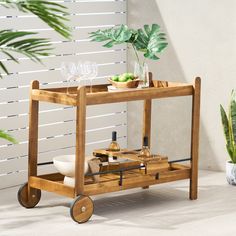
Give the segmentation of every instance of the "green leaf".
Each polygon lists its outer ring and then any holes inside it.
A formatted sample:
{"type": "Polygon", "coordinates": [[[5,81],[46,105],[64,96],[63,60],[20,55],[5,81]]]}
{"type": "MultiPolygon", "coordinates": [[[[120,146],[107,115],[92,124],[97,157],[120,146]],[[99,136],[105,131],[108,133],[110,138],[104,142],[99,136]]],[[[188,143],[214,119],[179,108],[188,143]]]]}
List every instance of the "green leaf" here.
{"type": "Polygon", "coordinates": [[[220,106],[222,122],[225,136],[226,140],[226,145],[227,151],[233,163],[236,163],[236,120],[236,99],[235,92],[233,89],[231,96],[231,98],[229,108],[229,113],[228,118],[225,111],[221,105],[220,106]]]}
{"type": "Polygon", "coordinates": [[[132,34],[129,40],[125,41],[128,43],[135,44],[133,43],[137,40],[138,34],[138,32],[136,30],[130,29],[130,31],[132,34]]]}
{"type": "Polygon", "coordinates": [[[64,23],[70,20],[66,17],[69,15],[66,7],[55,2],[43,0],[20,0],[16,1],[10,0],[1,0],[0,5],[9,8],[16,8],[21,11],[24,12],[32,13],[38,17],[56,31],[60,34],[66,38],[70,39],[71,37],[71,29],[64,23]]]}
{"type": "Polygon", "coordinates": [[[107,29],[103,30],[99,30],[95,32],[91,32],[90,35],[91,41],[101,42],[105,41],[109,41],[107,43],[102,46],[107,47],[111,47],[115,45],[120,44],[127,43],[130,39],[132,36],[132,30],[128,29],[129,28],[125,25],[122,25],[118,27],[114,27],[107,29]]]}
{"type": "Polygon", "coordinates": [[[231,97],[230,108],[231,124],[232,133],[234,142],[235,145],[236,143],[236,104],[235,97],[235,93],[233,90],[231,97]]]}
{"type": "Polygon", "coordinates": [[[114,46],[114,42],[112,41],[110,41],[102,46],[109,48],[110,48],[114,46]]]}
{"type": "Polygon", "coordinates": [[[146,35],[142,29],[138,29],[138,36],[137,40],[140,40],[144,45],[148,45],[149,40],[149,36],[146,35]]]}
{"type": "MultiPolygon", "coordinates": [[[[37,34],[32,32],[18,31],[17,32],[10,30],[3,30],[1,31],[0,32],[0,53],[4,53],[7,57],[15,62],[17,62],[17,60],[12,53],[20,53],[24,55],[32,60],[37,62],[41,62],[41,56],[47,56],[51,54],[49,53],[52,49],[48,39],[40,38],[30,38],[28,37],[37,34]]],[[[4,72],[8,74],[8,69],[4,66],[3,62],[0,62],[0,67],[4,72]]]]}
{"type": "Polygon", "coordinates": [[[19,63],[19,61],[12,55],[6,51],[4,50],[2,50],[3,55],[4,54],[10,59],[17,63],[19,63]]]}
{"type": "Polygon", "coordinates": [[[150,25],[144,25],[144,28],[147,35],[150,36],[151,32],[151,30],[149,26],[150,25]]]}
{"type": "MultiPolygon", "coordinates": [[[[26,13],[32,13],[38,17],[47,24],[53,29],[67,39],[71,39],[71,28],[65,24],[69,21],[68,16],[69,14],[66,7],[58,3],[52,1],[40,0],[0,0],[0,6],[3,6],[7,8],[14,8],[26,13]]],[[[41,57],[50,55],[50,52],[52,49],[48,39],[40,38],[28,38],[37,33],[21,31],[5,30],[0,30],[0,53],[4,54],[8,57],[6,58],[18,63],[17,59],[13,53],[19,53],[24,55],[32,60],[36,62],[41,62],[41,57]]],[[[8,70],[2,61],[0,61],[0,69],[8,75],[8,70]]],[[[0,72],[0,78],[3,76],[0,72]]]]}
{"type": "Polygon", "coordinates": [[[118,27],[115,27],[104,30],[99,30],[95,32],[91,32],[90,35],[91,41],[101,42],[105,41],[107,43],[102,46],[109,48],[113,47],[114,45],[126,43],[130,43],[133,47],[136,55],[139,61],[139,59],[137,51],[142,52],[145,58],[148,58],[154,60],[158,60],[159,58],[157,54],[162,52],[167,46],[166,38],[164,33],[160,32],[160,26],[156,24],[152,24],[151,26],[147,25],[144,25],[144,29],[137,29],[139,30],[129,29],[127,25],[122,25],[118,27]]]}
{"type": "Polygon", "coordinates": [[[226,148],[229,155],[232,161],[233,156],[234,158],[232,147],[232,145],[228,144],[226,144],[226,148]]]}
{"type": "Polygon", "coordinates": [[[13,137],[2,130],[0,130],[0,138],[7,140],[15,144],[18,143],[13,137]]]}
{"type": "Polygon", "coordinates": [[[144,57],[154,60],[156,60],[160,59],[160,58],[156,56],[157,55],[150,53],[148,50],[148,52],[144,54],[144,57]]]}
{"type": "Polygon", "coordinates": [[[160,26],[156,24],[153,24],[150,28],[148,25],[144,25],[144,30],[140,29],[138,29],[138,36],[135,42],[134,43],[136,50],[143,52],[145,51],[144,57],[154,60],[158,60],[159,58],[156,53],[160,53],[167,47],[168,43],[166,41],[165,34],[160,32],[160,26]]]}
{"type": "MultiPolygon", "coordinates": [[[[4,64],[0,61],[0,67],[6,74],[10,74],[9,73],[7,69],[4,64]]],[[[1,72],[0,74],[0,78],[2,78],[1,72]]]]}
{"type": "MultiPolygon", "coordinates": [[[[223,107],[222,106],[221,104],[220,107],[221,117],[223,128],[224,133],[227,145],[227,147],[230,143],[230,139],[229,128],[229,122],[225,111],[223,107]]],[[[227,149],[228,151],[228,146],[227,149]]]]}

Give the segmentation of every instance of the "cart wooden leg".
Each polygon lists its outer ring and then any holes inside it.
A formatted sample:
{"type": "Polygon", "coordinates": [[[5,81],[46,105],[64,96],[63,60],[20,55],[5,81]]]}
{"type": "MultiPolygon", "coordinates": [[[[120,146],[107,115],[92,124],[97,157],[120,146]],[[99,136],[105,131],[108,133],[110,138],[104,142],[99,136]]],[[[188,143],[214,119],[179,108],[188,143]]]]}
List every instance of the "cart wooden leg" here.
{"type": "Polygon", "coordinates": [[[192,201],[193,200],[197,199],[198,195],[198,165],[199,145],[199,133],[200,113],[200,99],[201,81],[199,77],[195,79],[195,83],[192,101],[192,120],[191,141],[191,166],[190,187],[190,193],[189,197],[192,201]]]}
{"type": "Polygon", "coordinates": [[[75,173],[75,196],[82,195],[83,195],[84,189],[84,172],[85,152],[85,140],[86,120],[86,87],[79,87],[77,93],[77,100],[78,104],[76,114],[76,152],[75,173]]]}
{"type": "MultiPolygon", "coordinates": [[[[39,102],[34,100],[32,100],[31,93],[33,89],[39,89],[39,82],[35,80],[31,82],[30,96],[29,111],[29,134],[28,153],[28,179],[32,176],[37,176],[37,166],[38,146],[38,120],[39,102]]],[[[28,194],[28,199],[31,199],[31,196],[33,196],[35,192],[35,189],[31,188],[29,184],[25,186],[29,189],[26,191],[28,194]]]]}
{"type": "MultiPolygon", "coordinates": [[[[151,108],[152,102],[151,98],[150,100],[144,100],[143,117],[143,137],[147,136],[149,141],[149,147],[150,149],[151,137],[151,114],[152,106],[151,108]]],[[[145,189],[147,189],[150,187],[148,186],[145,186],[141,188],[145,189]]],[[[142,141],[143,143],[143,140],[142,141]]]]}

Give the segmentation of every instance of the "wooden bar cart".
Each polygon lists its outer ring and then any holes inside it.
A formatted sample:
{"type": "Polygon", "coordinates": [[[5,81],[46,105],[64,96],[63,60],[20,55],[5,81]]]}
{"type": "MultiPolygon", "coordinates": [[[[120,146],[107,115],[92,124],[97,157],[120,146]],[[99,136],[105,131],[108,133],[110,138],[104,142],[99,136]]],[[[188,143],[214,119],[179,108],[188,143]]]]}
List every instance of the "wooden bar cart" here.
{"type": "Polygon", "coordinates": [[[198,181],[198,158],[199,136],[200,104],[200,78],[196,78],[194,84],[181,83],[153,80],[149,88],[135,90],[131,92],[130,91],[108,92],[107,85],[94,85],[92,94],[89,87],[79,87],[44,89],[40,89],[38,80],[31,83],[30,100],[29,131],[29,139],[28,178],[28,182],[21,187],[18,192],[18,199],[21,205],[27,208],[31,208],[37,205],[40,200],[42,190],[48,191],[69,197],[74,199],[70,209],[71,218],[79,223],[84,223],[90,218],[93,212],[93,202],[89,196],[140,187],[147,188],[151,185],[185,179],[190,179],[189,198],[192,200],[197,199],[198,181]],[[110,103],[125,102],[139,100],[144,100],[143,121],[143,136],[151,137],[151,120],[152,100],[156,99],[179,96],[192,96],[192,113],[191,148],[190,158],[186,159],[171,161],[167,162],[169,167],[162,171],[155,171],[150,174],[141,163],[138,167],[130,167],[114,170],[95,173],[100,175],[99,182],[94,182],[89,175],[84,175],[85,150],[86,106],[92,105],[110,103]],[[76,145],[75,178],[75,187],[68,186],[62,183],[64,176],[59,173],[55,173],[38,176],[37,173],[38,160],[37,162],[38,148],[38,120],[39,102],[47,102],[76,106],[76,145]],[[190,165],[183,165],[179,163],[182,161],[190,161],[190,165]]]}

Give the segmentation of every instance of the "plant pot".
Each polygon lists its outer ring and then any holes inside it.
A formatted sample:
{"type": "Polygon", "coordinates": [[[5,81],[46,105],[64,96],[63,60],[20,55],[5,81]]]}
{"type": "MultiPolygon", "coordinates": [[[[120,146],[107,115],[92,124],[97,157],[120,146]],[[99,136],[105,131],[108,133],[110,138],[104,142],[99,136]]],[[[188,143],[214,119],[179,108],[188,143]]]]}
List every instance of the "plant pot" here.
{"type": "Polygon", "coordinates": [[[232,185],[236,185],[236,164],[232,163],[231,161],[227,161],[226,164],[226,178],[228,183],[232,185]]]}

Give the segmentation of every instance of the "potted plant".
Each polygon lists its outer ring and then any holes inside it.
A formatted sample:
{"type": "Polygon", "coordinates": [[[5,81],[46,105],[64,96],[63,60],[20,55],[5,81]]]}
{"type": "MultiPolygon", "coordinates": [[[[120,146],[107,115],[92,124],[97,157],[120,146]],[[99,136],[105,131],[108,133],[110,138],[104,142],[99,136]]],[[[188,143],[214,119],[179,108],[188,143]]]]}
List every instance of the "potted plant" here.
{"type": "Polygon", "coordinates": [[[230,158],[231,159],[226,162],[226,176],[228,183],[232,185],[236,185],[236,98],[236,94],[234,90],[233,90],[231,94],[231,97],[229,106],[228,117],[222,105],[220,105],[221,116],[226,143],[226,148],[228,152],[230,158]]]}
{"type": "Polygon", "coordinates": [[[162,52],[166,48],[168,44],[166,40],[165,35],[160,29],[160,26],[157,24],[153,24],[150,26],[145,24],[143,28],[135,29],[131,29],[126,25],[122,25],[118,27],[114,27],[103,30],[99,30],[95,32],[91,32],[90,35],[91,41],[102,42],[107,41],[103,46],[109,48],[113,47],[115,45],[122,44],[124,43],[129,45],[133,48],[137,61],[135,65],[135,70],[140,79],[144,81],[144,84],[146,84],[145,70],[147,70],[147,65],[145,62],[146,59],[157,60],[159,59],[158,54],[162,52]],[[143,59],[140,58],[139,52],[143,53],[143,59]]]}

